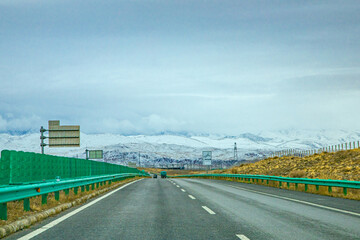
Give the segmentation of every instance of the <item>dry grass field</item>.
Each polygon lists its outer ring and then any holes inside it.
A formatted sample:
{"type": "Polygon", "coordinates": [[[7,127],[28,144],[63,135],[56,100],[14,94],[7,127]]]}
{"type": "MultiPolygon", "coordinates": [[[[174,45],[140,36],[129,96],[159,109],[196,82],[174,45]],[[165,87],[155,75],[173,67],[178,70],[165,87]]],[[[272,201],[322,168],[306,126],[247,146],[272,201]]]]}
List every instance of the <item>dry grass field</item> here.
{"type": "Polygon", "coordinates": [[[270,158],[254,163],[241,165],[230,169],[213,171],[215,173],[249,174],[268,175],[288,177],[310,178],[327,179],[360,181],[360,149],[355,149],[353,150],[341,151],[334,153],[324,153],[303,157],[278,157],[270,158]]]}
{"type": "MultiPolygon", "coordinates": [[[[324,179],[360,181],[360,149],[352,149],[354,150],[341,151],[333,153],[324,152],[324,153],[303,157],[278,157],[270,158],[256,162],[256,163],[243,164],[226,170],[217,170],[212,173],[250,174],[263,175],[280,176],[284,177],[324,179]]],[[[315,186],[309,186],[308,192],[331,196],[360,200],[360,189],[349,189],[348,194],[344,196],[342,188],[333,188],[331,193],[328,192],[328,188],[322,185],[317,192],[315,186]]],[[[279,187],[278,182],[272,182],[269,186],[279,187]]],[[[305,191],[304,186],[299,185],[298,191],[305,191]]],[[[290,184],[290,189],[295,190],[294,184],[290,184]]],[[[281,188],[287,188],[286,183],[281,188]]],[[[264,184],[260,182],[256,184],[264,184]]]]}

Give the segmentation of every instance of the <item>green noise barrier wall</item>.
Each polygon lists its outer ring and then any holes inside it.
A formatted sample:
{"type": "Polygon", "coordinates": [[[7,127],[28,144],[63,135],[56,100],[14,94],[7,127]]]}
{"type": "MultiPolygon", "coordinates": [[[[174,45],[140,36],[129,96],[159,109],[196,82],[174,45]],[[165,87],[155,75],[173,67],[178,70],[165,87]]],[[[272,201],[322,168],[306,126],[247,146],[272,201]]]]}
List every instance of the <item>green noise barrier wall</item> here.
{"type": "Polygon", "coordinates": [[[89,160],[74,158],[63,157],[27,152],[4,150],[1,152],[0,169],[0,185],[19,184],[53,180],[57,177],[64,179],[83,177],[111,174],[126,173],[140,173],[138,169],[125,166],[89,160]]]}

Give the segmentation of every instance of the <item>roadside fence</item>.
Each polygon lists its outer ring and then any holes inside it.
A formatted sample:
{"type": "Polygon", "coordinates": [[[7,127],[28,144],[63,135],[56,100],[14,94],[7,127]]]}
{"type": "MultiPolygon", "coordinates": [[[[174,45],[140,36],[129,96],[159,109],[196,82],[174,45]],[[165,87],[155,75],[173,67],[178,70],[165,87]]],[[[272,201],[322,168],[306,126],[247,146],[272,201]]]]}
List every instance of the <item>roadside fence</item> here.
{"type": "Polygon", "coordinates": [[[338,144],[333,145],[316,149],[307,150],[291,149],[276,151],[270,154],[270,157],[274,157],[276,156],[280,157],[285,156],[300,156],[300,157],[313,155],[314,154],[318,154],[324,152],[336,152],[345,150],[349,150],[357,148],[360,148],[360,141],[352,141],[354,142],[349,142],[338,144]]]}

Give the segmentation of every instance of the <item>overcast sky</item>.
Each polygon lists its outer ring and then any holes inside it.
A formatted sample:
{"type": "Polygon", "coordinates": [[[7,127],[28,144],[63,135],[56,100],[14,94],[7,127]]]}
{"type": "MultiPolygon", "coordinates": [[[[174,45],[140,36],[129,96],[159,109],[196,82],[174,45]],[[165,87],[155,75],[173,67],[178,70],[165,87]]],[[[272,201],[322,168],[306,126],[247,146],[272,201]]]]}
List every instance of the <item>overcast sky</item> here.
{"type": "Polygon", "coordinates": [[[38,131],[41,125],[47,126],[47,120],[61,120],[61,124],[79,124],[85,133],[156,134],[163,132],[212,133],[235,135],[245,132],[285,129],[336,129],[359,130],[360,124],[360,1],[268,1],[254,1],[156,0],[97,0],[0,0],[0,132],[27,131],[38,131]]]}

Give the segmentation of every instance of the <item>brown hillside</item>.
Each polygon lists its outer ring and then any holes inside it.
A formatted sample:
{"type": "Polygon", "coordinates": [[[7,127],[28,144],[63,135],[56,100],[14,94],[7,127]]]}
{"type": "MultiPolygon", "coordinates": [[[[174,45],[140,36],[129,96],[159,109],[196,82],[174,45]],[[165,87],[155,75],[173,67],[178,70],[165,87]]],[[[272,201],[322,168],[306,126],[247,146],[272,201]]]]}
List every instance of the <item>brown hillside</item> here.
{"type": "Polygon", "coordinates": [[[326,153],[326,152],[305,157],[277,157],[265,159],[255,163],[243,164],[227,170],[222,170],[212,171],[216,173],[251,174],[268,175],[288,177],[313,178],[326,179],[347,180],[360,181],[360,149],[355,149],[353,150],[341,151],[334,153],[326,153]]]}

